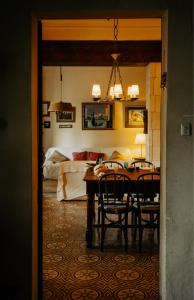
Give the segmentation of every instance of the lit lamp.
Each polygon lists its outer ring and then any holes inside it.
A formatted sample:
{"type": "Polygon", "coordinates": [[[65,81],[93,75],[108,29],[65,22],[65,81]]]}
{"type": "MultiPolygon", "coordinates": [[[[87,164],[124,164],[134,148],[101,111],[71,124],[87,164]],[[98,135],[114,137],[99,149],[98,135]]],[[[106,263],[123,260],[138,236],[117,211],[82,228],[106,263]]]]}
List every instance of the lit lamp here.
{"type": "MultiPolygon", "coordinates": [[[[139,95],[139,86],[137,85],[133,85],[130,87],[128,87],[128,94],[130,97],[130,99],[127,99],[124,90],[123,83],[122,79],[119,65],[119,61],[120,53],[113,53],[111,54],[112,60],[112,66],[109,80],[105,98],[101,100],[101,92],[100,85],[98,84],[94,84],[92,88],[92,92],[93,100],[101,102],[106,101],[127,101],[129,100],[133,101],[137,99],[137,95],[139,95]]],[[[113,30],[115,46],[114,48],[117,48],[118,34],[118,19],[114,19],[114,26],[113,30]]]]}
{"type": "Polygon", "coordinates": [[[100,99],[101,97],[101,89],[99,84],[94,84],[92,88],[92,94],[94,101],[96,101],[100,99]]]}
{"type": "Polygon", "coordinates": [[[67,102],[63,102],[62,101],[58,102],[51,102],[48,110],[50,112],[55,112],[62,111],[60,112],[67,111],[72,111],[72,104],[67,102]]]}
{"type": "Polygon", "coordinates": [[[72,104],[68,102],[63,102],[62,99],[62,70],[60,65],[60,97],[61,101],[57,102],[51,102],[49,107],[48,110],[50,112],[55,112],[72,111],[73,109],[72,104]]]}
{"type": "Polygon", "coordinates": [[[135,140],[134,144],[141,145],[141,157],[137,158],[140,159],[144,159],[146,158],[142,157],[142,145],[145,145],[146,141],[146,135],[143,133],[138,133],[135,138],[135,140]]]}
{"type": "Polygon", "coordinates": [[[122,97],[123,92],[121,84],[115,84],[111,93],[111,89],[110,88],[110,93],[114,94],[113,95],[114,98],[120,100],[122,97]]]}
{"type": "Polygon", "coordinates": [[[129,86],[128,89],[128,93],[127,93],[130,97],[131,101],[133,101],[139,98],[137,97],[139,94],[139,86],[137,85],[131,85],[133,86],[129,86]]]}

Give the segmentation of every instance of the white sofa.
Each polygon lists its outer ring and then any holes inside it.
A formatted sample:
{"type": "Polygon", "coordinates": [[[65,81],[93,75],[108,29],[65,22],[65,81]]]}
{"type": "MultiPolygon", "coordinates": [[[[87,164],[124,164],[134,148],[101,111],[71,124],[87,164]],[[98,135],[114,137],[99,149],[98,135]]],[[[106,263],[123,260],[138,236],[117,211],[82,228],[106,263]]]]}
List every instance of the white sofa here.
{"type": "Polygon", "coordinates": [[[130,150],[125,147],[116,146],[112,147],[92,147],[88,148],[74,147],[52,147],[47,150],[45,154],[45,160],[43,166],[43,175],[45,180],[57,180],[57,201],[74,199],[78,197],[84,196],[86,192],[85,182],[83,181],[83,177],[88,166],[87,164],[96,161],[86,160],[73,160],[72,152],[82,152],[84,151],[103,154],[103,160],[107,160],[111,159],[120,161],[123,165],[125,161],[131,162],[130,150]]]}

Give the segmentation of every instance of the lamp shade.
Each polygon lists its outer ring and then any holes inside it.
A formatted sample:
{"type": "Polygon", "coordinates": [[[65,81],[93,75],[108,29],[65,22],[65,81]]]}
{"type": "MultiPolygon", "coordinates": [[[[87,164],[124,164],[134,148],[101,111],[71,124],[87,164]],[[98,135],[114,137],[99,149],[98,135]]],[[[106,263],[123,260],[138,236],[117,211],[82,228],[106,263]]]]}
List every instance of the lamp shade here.
{"type": "Polygon", "coordinates": [[[133,143],[137,144],[141,144],[141,145],[146,143],[146,135],[144,133],[140,133],[138,134],[137,134],[135,138],[135,142],[133,143]]]}
{"type": "Polygon", "coordinates": [[[50,112],[65,111],[72,111],[72,104],[67,102],[63,102],[62,101],[58,102],[51,102],[49,107],[48,110],[50,112]]]}
{"type": "Polygon", "coordinates": [[[128,95],[132,98],[136,98],[139,94],[139,86],[137,85],[131,85],[133,86],[129,86],[128,89],[128,95]]]}
{"type": "Polygon", "coordinates": [[[121,84],[115,84],[114,87],[114,94],[115,98],[121,98],[122,97],[122,93],[123,93],[121,84]]]}
{"type": "Polygon", "coordinates": [[[101,96],[101,89],[99,84],[93,84],[92,90],[92,94],[93,98],[100,98],[101,96]]]}

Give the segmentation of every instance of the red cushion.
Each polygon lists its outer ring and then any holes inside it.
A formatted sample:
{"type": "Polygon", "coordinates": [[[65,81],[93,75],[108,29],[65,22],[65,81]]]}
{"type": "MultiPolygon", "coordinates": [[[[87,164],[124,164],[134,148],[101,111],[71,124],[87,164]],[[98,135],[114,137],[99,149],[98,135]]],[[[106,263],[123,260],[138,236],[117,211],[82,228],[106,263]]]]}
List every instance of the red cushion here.
{"type": "Polygon", "coordinates": [[[103,157],[103,153],[93,152],[88,152],[87,159],[90,160],[96,161],[98,157],[102,158],[103,157]]]}
{"type": "Polygon", "coordinates": [[[82,151],[84,152],[72,152],[73,160],[87,160],[87,151],[82,151]]]}

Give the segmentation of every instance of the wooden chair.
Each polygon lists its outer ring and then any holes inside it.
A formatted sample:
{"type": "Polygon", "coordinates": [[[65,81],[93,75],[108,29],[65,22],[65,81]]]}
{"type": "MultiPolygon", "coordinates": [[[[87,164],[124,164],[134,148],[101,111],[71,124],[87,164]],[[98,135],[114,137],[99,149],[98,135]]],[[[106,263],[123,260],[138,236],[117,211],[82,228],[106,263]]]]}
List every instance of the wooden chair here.
{"type": "Polygon", "coordinates": [[[102,176],[99,180],[99,199],[100,203],[99,206],[101,217],[101,222],[100,226],[101,230],[101,239],[100,248],[102,252],[104,249],[104,245],[105,233],[108,228],[119,228],[124,231],[125,247],[125,251],[129,250],[128,249],[128,215],[132,210],[132,206],[130,201],[131,181],[127,175],[114,172],[108,173],[102,176]]]}
{"type": "Polygon", "coordinates": [[[102,165],[103,164],[110,168],[119,168],[117,169],[121,168],[124,168],[123,164],[115,160],[104,160],[106,161],[102,161],[102,165]]]}
{"type": "MultiPolygon", "coordinates": [[[[122,164],[123,163],[117,162],[119,161],[109,160],[104,160],[106,161],[102,161],[102,165],[103,164],[109,168],[114,169],[122,169],[124,168],[122,164]]],[[[99,196],[97,193],[98,201],[98,220],[97,218],[98,225],[100,222],[100,208],[99,210],[100,203],[99,196]]]]}
{"type": "MultiPolygon", "coordinates": [[[[157,229],[157,236],[159,242],[159,237],[160,215],[160,177],[159,173],[155,172],[150,172],[143,174],[138,177],[136,182],[136,186],[137,194],[136,192],[137,201],[133,203],[133,211],[135,214],[135,224],[139,230],[139,251],[142,252],[142,246],[143,230],[147,228],[157,229]]],[[[136,229],[135,231],[135,239],[136,237],[136,229]]]]}
{"type": "MultiPolygon", "coordinates": [[[[144,167],[150,168],[150,170],[154,168],[154,166],[152,162],[144,160],[145,161],[139,160],[135,160],[137,161],[133,161],[130,165],[136,169],[137,168],[146,168],[144,167]]],[[[137,200],[137,196],[135,192],[132,194],[133,202],[135,203],[137,200]]],[[[135,220],[134,219],[135,217],[133,212],[132,219],[132,221],[133,225],[135,220]]]]}
{"type": "Polygon", "coordinates": [[[142,168],[140,167],[145,167],[154,168],[154,166],[152,162],[148,161],[144,160],[146,161],[139,160],[135,160],[137,161],[133,161],[130,165],[135,168],[137,167],[142,168]]]}

